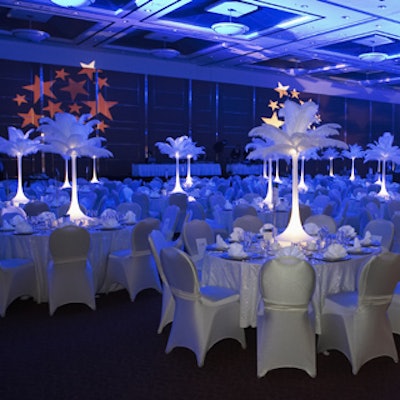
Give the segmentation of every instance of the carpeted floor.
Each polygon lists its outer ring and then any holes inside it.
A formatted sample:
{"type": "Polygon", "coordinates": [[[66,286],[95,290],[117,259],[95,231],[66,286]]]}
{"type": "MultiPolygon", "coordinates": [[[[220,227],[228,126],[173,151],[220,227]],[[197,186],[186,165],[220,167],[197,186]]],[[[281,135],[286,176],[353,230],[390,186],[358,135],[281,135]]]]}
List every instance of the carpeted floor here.
{"type": "MultiPolygon", "coordinates": [[[[83,305],[68,305],[58,309],[53,317],[49,317],[47,304],[37,304],[30,300],[16,301],[9,307],[6,317],[0,320],[0,400],[137,400],[164,399],[217,400],[244,399],[283,400],[341,400],[398,399],[400,395],[400,365],[387,358],[375,359],[363,366],[357,376],[352,375],[350,365],[342,354],[333,351],[329,356],[317,355],[317,378],[310,378],[304,371],[293,369],[281,369],[272,371],[260,379],[256,377],[256,329],[246,329],[247,349],[243,351],[237,341],[224,340],[213,347],[207,354],[204,367],[198,369],[194,354],[187,349],[177,348],[167,355],[164,351],[169,333],[168,326],[161,335],[156,334],[162,297],[154,291],[148,290],[139,294],[134,303],[130,302],[126,291],[121,291],[99,296],[97,300],[97,311],[92,311],[83,305]]],[[[400,350],[400,337],[395,336],[397,345],[400,350]]]]}

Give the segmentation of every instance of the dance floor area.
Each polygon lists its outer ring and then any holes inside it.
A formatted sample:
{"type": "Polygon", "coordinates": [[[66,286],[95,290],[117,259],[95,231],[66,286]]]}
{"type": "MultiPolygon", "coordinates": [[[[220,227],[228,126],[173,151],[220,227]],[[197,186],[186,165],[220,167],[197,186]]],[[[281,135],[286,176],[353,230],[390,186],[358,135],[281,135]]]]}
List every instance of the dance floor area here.
{"type": "MultiPolygon", "coordinates": [[[[317,363],[317,378],[310,378],[304,370],[284,369],[271,370],[264,378],[256,378],[256,328],[246,328],[247,349],[243,350],[238,342],[231,340],[224,340],[218,343],[207,353],[204,366],[198,369],[194,353],[186,349],[176,348],[169,354],[164,354],[170,327],[165,328],[162,334],[157,334],[161,303],[161,295],[152,289],[141,292],[132,304],[125,290],[99,295],[96,300],[97,310],[92,312],[87,306],[70,304],[59,308],[53,317],[49,316],[47,303],[37,304],[31,300],[17,300],[8,308],[6,318],[0,319],[0,400],[104,400],[195,399],[220,400],[224,399],[303,400],[369,400],[396,399],[400,390],[400,365],[385,357],[375,359],[364,365],[356,376],[352,376],[350,364],[340,352],[332,351],[329,356],[318,354],[317,363]]],[[[400,336],[395,335],[396,346],[400,352],[400,336]]]]}

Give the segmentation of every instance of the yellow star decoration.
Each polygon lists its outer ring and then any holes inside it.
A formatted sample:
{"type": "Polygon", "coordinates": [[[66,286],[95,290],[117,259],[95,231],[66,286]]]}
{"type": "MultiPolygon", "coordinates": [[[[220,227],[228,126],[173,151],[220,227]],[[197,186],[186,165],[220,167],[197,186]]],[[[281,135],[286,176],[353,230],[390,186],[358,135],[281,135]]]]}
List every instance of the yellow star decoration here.
{"type": "Polygon", "coordinates": [[[278,82],[278,87],[274,88],[275,91],[278,92],[279,96],[280,99],[284,97],[284,96],[288,96],[288,93],[289,85],[284,86],[280,83],[282,82],[278,82]]]}
{"type": "Polygon", "coordinates": [[[295,89],[294,89],[290,91],[291,97],[294,99],[298,99],[299,101],[299,98],[300,92],[299,92],[295,89]]]}
{"type": "Polygon", "coordinates": [[[279,109],[278,101],[275,101],[269,100],[269,104],[268,107],[271,108],[272,111],[274,111],[278,109],[279,109]]]}
{"type": "Polygon", "coordinates": [[[267,124],[275,126],[276,128],[280,128],[284,123],[284,121],[279,120],[279,119],[275,110],[270,118],[262,117],[262,121],[267,124]]]}

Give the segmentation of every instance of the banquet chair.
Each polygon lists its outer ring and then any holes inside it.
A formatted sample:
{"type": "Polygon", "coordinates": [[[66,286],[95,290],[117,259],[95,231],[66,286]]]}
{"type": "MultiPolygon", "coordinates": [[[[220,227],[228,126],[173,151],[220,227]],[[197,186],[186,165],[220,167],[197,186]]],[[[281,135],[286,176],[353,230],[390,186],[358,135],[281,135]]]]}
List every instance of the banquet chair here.
{"type": "Polygon", "coordinates": [[[257,216],[257,211],[254,207],[249,204],[239,203],[233,209],[233,217],[234,221],[235,219],[245,215],[250,215],[257,216]]]}
{"type": "Polygon", "coordinates": [[[189,255],[195,263],[197,267],[199,267],[198,262],[202,260],[207,246],[211,244],[215,243],[215,235],[213,230],[211,226],[204,220],[200,220],[194,219],[184,224],[182,232],[183,241],[185,250],[189,255]]]}
{"type": "Polygon", "coordinates": [[[192,219],[194,219],[205,220],[206,216],[206,214],[203,205],[198,201],[189,201],[186,209],[192,212],[192,219]]]}
{"type": "Polygon", "coordinates": [[[314,291],[315,283],[315,272],[311,265],[305,261],[291,256],[287,256],[274,259],[267,262],[261,268],[259,281],[261,294],[263,302],[263,312],[257,316],[257,377],[262,377],[269,371],[273,369],[287,367],[304,369],[311,377],[316,377],[316,340],[314,326],[309,304],[314,291]]]}
{"type": "Polygon", "coordinates": [[[397,363],[398,356],[387,311],[396,285],[400,277],[400,255],[389,252],[385,252],[371,258],[362,269],[358,281],[358,289],[354,291],[337,293],[326,297],[321,316],[321,334],[318,340],[318,351],[322,352],[333,349],[340,351],[345,355],[351,364],[353,374],[357,374],[362,365],[375,358],[383,356],[389,356],[397,363]]]}
{"type": "Polygon", "coordinates": [[[43,212],[50,211],[50,208],[47,203],[37,200],[33,200],[24,205],[24,210],[25,212],[28,217],[37,216],[43,212]]]}
{"type": "Polygon", "coordinates": [[[211,347],[221,340],[231,338],[240,341],[242,348],[246,348],[244,329],[239,327],[239,294],[230,288],[211,286],[200,286],[195,265],[186,253],[174,247],[169,247],[161,250],[161,260],[163,269],[175,301],[175,310],[171,328],[166,348],[166,353],[170,352],[176,347],[186,347],[195,353],[198,367],[203,367],[206,354],[211,347]]]}
{"type": "Polygon", "coordinates": [[[177,225],[180,212],[180,208],[176,205],[170,205],[168,206],[167,206],[163,213],[161,221],[161,225],[160,229],[162,233],[163,233],[167,240],[172,240],[174,236],[177,225]]]}
{"type": "Polygon", "coordinates": [[[390,219],[392,219],[394,216],[396,212],[400,212],[400,200],[398,200],[392,199],[387,202],[387,210],[389,218],[390,219]]]}
{"type": "Polygon", "coordinates": [[[315,214],[313,215],[312,215],[306,219],[305,224],[312,223],[313,223],[322,228],[324,227],[328,229],[329,233],[336,233],[337,228],[335,220],[330,216],[323,214],[315,214]]]}
{"type": "Polygon", "coordinates": [[[368,230],[374,237],[379,238],[382,246],[388,250],[391,250],[393,242],[395,228],[393,222],[388,220],[380,219],[376,219],[368,222],[365,227],[363,231],[363,236],[368,230]]]}
{"type": "Polygon", "coordinates": [[[133,193],[131,201],[140,205],[141,209],[141,218],[146,218],[150,216],[149,211],[150,213],[150,200],[147,194],[144,193],[139,191],[137,191],[133,193]]]}
{"type": "Polygon", "coordinates": [[[259,217],[251,215],[244,215],[244,216],[237,218],[233,221],[233,227],[241,227],[244,231],[256,233],[260,233],[259,232],[261,228],[264,224],[262,220],[259,217]]]}
{"type": "Polygon", "coordinates": [[[182,231],[182,229],[187,212],[187,195],[184,193],[173,193],[169,195],[168,200],[168,205],[175,205],[179,207],[180,211],[178,216],[178,220],[175,231],[176,234],[180,234],[182,231]]]}
{"type": "Polygon", "coordinates": [[[396,253],[400,253],[400,212],[395,212],[391,220],[393,222],[394,226],[394,234],[392,246],[391,251],[396,253]]]}
{"type": "Polygon", "coordinates": [[[15,300],[24,296],[29,296],[37,300],[37,284],[35,266],[31,259],[17,258],[13,258],[9,259],[0,260],[0,316],[4,318],[8,306],[15,300]]]}
{"type": "Polygon", "coordinates": [[[160,334],[163,330],[165,326],[172,322],[175,308],[175,301],[172,295],[171,290],[168,283],[163,270],[160,255],[162,249],[168,247],[173,247],[176,243],[167,240],[163,234],[160,230],[153,230],[149,235],[148,239],[149,241],[151,251],[153,255],[162,284],[162,298],[161,315],[159,324],[157,332],[160,334]]]}
{"type": "Polygon", "coordinates": [[[311,216],[312,215],[312,211],[310,206],[305,204],[300,203],[299,205],[300,217],[302,224],[304,224],[307,218],[311,216]]]}
{"type": "Polygon", "coordinates": [[[392,300],[388,308],[388,315],[391,325],[393,334],[394,333],[400,335],[400,283],[397,283],[393,293],[392,300]]]}
{"type": "Polygon", "coordinates": [[[107,291],[111,290],[113,284],[119,284],[128,291],[131,301],[133,302],[137,294],[143,290],[148,289],[154,289],[161,293],[162,291],[160,280],[153,256],[151,252],[148,237],[153,230],[160,228],[160,220],[148,217],[140,221],[134,226],[131,236],[131,248],[113,251],[108,255],[105,285],[107,291]]]}
{"type": "Polygon", "coordinates": [[[56,309],[63,305],[71,303],[84,303],[94,310],[96,310],[94,281],[92,268],[88,259],[88,254],[90,246],[90,233],[84,228],[73,225],[69,225],[64,227],[55,229],[50,235],[49,242],[50,253],[52,257],[48,265],[47,272],[49,296],[49,312],[52,316],[56,309]]]}

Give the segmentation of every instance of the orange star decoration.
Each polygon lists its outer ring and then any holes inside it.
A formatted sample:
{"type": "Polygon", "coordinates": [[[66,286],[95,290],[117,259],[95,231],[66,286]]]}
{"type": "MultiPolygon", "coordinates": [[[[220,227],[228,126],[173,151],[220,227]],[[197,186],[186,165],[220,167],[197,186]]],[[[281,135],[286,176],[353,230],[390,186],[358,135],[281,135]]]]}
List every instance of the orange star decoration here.
{"type": "Polygon", "coordinates": [[[288,96],[288,93],[289,85],[284,86],[280,83],[282,82],[278,82],[278,87],[274,88],[275,91],[278,92],[280,100],[282,98],[284,97],[282,96],[288,96]]]}
{"type": "Polygon", "coordinates": [[[98,85],[101,90],[104,86],[110,87],[109,86],[109,85],[107,81],[108,78],[100,78],[99,76],[98,81],[98,85]]]}
{"type": "Polygon", "coordinates": [[[56,70],[56,79],[60,79],[65,81],[67,76],[71,75],[63,69],[65,68],[60,69],[62,70],[56,70]]]}
{"type": "Polygon", "coordinates": [[[102,121],[99,121],[101,122],[97,125],[97,129],[98,129],[104,133],[106,128],[107,128],[110,126],[104,123],[106,122],[102,121]]]}
{"type": "Polygon", "coordinates": [[[269,104],[268,107],[271,108],[272,111],[274,111],[278,109],[279,109],[278,101],[275,101],[269,100],[269,104]]]}
{"type": "Polygon", "coordinates": [[[284,121],[279,120],[276,111],[274,111],[271,118],[262,117],[262,121],[267,124],[275,126],[276,128],[280,128],[284,123],[284,121]]]}
{"type": "Polygon", "coordinates": [[[115,101],[105,101],[104,97],[103,97],[102,93],[99,93],[97,101],[83,101],[83,103],[90,107],[90,114],[93,116],[100,114],[111,120],[113,119],[109,109],[119,103],[115,101]]]}
{"type": "Polygon", "coordinates": [[[27,103],[26,96],[27,95],[22,95],[16,94],[16,97],[12,100],[16,102],[19,107],[22,103],[27,103]]]}
{"type": "Polygon", "coordinates": [[[75,103],[71,105],[70,104],[69,109],[70,113],[75,113],[80,114],[80,109],[83,107],[78,105],[78,104],[75,103]]]}
{"type": "Polygon", "coordinates": [[[300,92],[299,92],[295,89],[294,89],[290,91],[291,97],[299,100],[299,98],[300,92]]]}
{"type": "Polygon", "coordinates": [[[48,111],[50,115],[51,118],[53,118],[55,113],[60,112],[62,112],[61,107],[61,102],[54,103],[49,101],[47,106],[43,108],[43,111],[48,111]]]}
{"type": "Polygon", "coordinates": [[[68,78],[68,86],[60,89],[63,91],[69,92],[71,97],[72,101],[75,101],[76,97],[80,94],[84,95],[88,95],[88,92],[82,87],[85,85],[86,81],[82,81],[78,82],[73,80],[73,79],[68,78]]]}
{"type": "Polygon", "coordinates": [[[23,122],[22,123],[21,128],[23,128],[31,124],[37,127],[39,124],[39,120],[42,116],[35,113],[35,110],[32,108],[29,109],[28,113],[18,113],[18,117],[19,116],[23,118],[23,122]]]}
{"type": "Polygon", "coordinates": [[[43,86],[43,95],[54,99],[56,98],[52,92],[51,87],[55,81],[49,81],[45,82],[45,81],[41,82],[39,76],[35,75],[34,82],[32,85],[27,85],[22,87],[27,90],[33,91],[34,95],[34,103],[35,103],[40,99],[41,93],[41,83],[43,86]]]}

